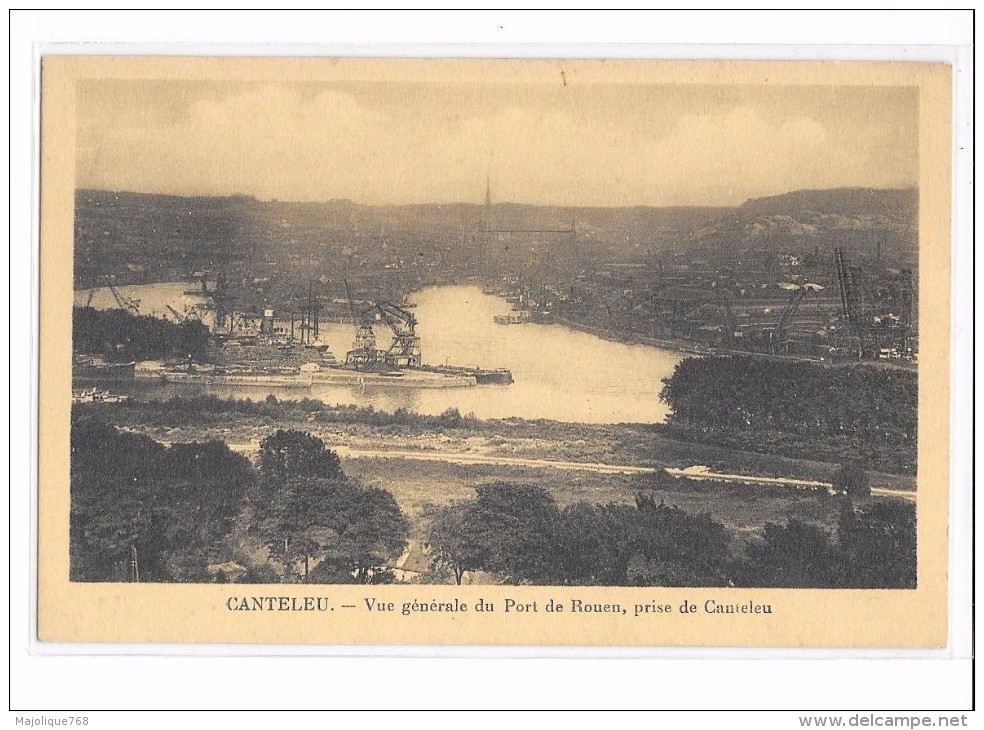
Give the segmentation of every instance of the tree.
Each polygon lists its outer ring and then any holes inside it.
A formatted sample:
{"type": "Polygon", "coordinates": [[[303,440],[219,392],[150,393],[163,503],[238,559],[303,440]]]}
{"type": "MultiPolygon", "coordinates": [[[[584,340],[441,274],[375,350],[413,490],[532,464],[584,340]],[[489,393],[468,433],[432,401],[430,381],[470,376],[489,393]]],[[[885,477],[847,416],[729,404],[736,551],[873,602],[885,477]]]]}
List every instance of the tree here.
{"type": "Polygon", "coordinates": [[[713,443],[797,456],[807,449],[829,460],[847,455],[883,469],[914,473],[916,458],[918,379],[914,372],[864,367],[829,367],[822,363],[773,360],[745,354],[682,359],[671,378],[666,379],[660,397],[671,407],[668,429],[713,443]]]}
{"type": "Polygon", "coordinates": [[[917,576],[917,545],[915,504],[891,501],[880,501],[856,512],[848,501],[841,513],[838,526],[838,542],[844,558],[845,586],[855,588],[915,588],[917,576]]]}
{"type": "Polygon", "coordinates": [[[477,498],[465,514],[463,529],[483,547],[482,562],[483,569],[504,574],[515,581],[542,585],[559,583],[562,575],[560,565],[560,547],[558,539],[559,512],[552,496],[542,487],[497,482],[476,487],[477,498]]]}
{"type": "Polygon", "coordinates": [[[463,419],[459,409],[451,407],[442,412],[438,419],[441,426],[450,428],[454,428],[460,426],[463,419]]]}
{"type": "Polygon", "coordinates": [[[326,448],[322,440],[308,433],[294,430],[279,430],[262,440],[260,448],[260,470],[268,486],[282,486],[288,479],[312,477],[333,480],[343,476],[339,459],[336,453],[326,448]]]}
{"type": "Polygon", "coordinates": [[[151,582],[167,580],[166,561],[170,553],[168,510],[155,483],[138,482],[130,484],[107,480],[100,485],[97,497],[87,500],[74,509],[72,517],[73,540],[75,552],[72,556],[71,576],[73,580],[94,581],[134,581],[151,582]]]}
{"type": "Polygon", "coordinates": [[[288,481],[276,493],[261,518],[260,528],[273,557],[282,563],[288,581],[296,563],[302,563],[304,581],[349,583],[354,582],[367,583],[376,581],[376,571],[385,571],[385,564],[402,553],[409,533],[409,523],[390,493],[377,488],[361,488],[341,476],[333,479],[298,478],[288,481]]]}
{"type": "Polygon", "coordinates": [[[308,580],[311,559],[327,551],[335,538],[334,530],[328,525],[338,505],[336,493],[343,480],[326,481],[307,478],[285,482],[272,498],[261,517],[260,529],[272,557],[283,565],[285,578],[289,581],[298,562],[303,562],[303,579],[308,580]]]}
{"type": "Polygon", "coordinates": [[[640,514],[629,505],[615,504],[592,505],[584,502],[576,502],[562,510],[559,537],[563,576],[566,583],[581,585],[628,585],[628,568],[633,555],[638,548],[640,533],[640,514]]]}
{"type": "Polygon", "coordinates": [[[537,486],[497,483],[478,486],[475,499],[432,510],[426,535],[435,566],[452,570],[457,584],[466,571],[482,570],[497,573],[511,582],[540,584],[705,586],[729,584],[732,564],[729,530],[706,514],[692,515],[678,508],[655,503],[650,497],[639,495],[636,507],[613,503],[597,505],[577,502],[560,511],[549,493],[537,486]]]}
{"type": "Polygon", "coordinates": [[[245,458],[232,452],[221,442],[174,445],[168,449],[146,436],[123,432],[98,421],[80,420],[73,425],[71,475],[71,575],[73,580],[120,581],[204,580],[209,559],[217,556],[243,506],[247,486],[253,478],[253,468],[245,458]]]}
{"type": "Polygon", "coordinates": [[[405,549],[409,532],[409,522],[390,492],[380,488],[351,486],[351,490],[348,496],[337,527],[341,540],[328,557],[345,570],[352,572],[359,583],[391,582],[387,563],[399,557],[405,549]]]}
{"type": "Polygon", "coordinates": [[[73,424],[71,435],[71,463],[70,574],[73,580],[106,581],[135,579],[130,563],[138,568],[141,580],[162,578],[166,540],[162,533],[165,520],[165,503],[157,489],[158,481],[166,472],[163,446],[147,436],[120,432],[114,427],[96,419],[85,419],[73,424]]]}
{"type": "Polygon", "coordinates": [[[789,517],[786,524],[766,523],[762,540],[751,543],[747,548],[747,561],[744,567],[743,583],[749,586],[795,588],[834,587],[840,582],[840,556],[827,531],[821,527],[789,517]]]}
{"type": "Polygon", "coordinates": [[[638,526],[631,560],[627,572],[628,583],[632,585],[689,586],[714,586],[727,585],[730,578],[732,556],[730,548],[731,536],[726,527],[705,513],[693,515],[675,506],[668,506],[661,502],[657,504],[651,495],[638,494],[637,498],[638,526]]]}
{"type": "Polygon", "coordinates": [[[82,493],[95,480],[108,477],[122,481],[130,481],[150,478],[162,472],[165,452],[163,445],[144,435],[122,432],[98,418],[84,418],[72,423],[70,439],[71,469],[74,486],[76,479],[81,490],[73,490],[73,497],[78,492],[82,493]]]}
{"type": "Polygon", "coordinates": [[[461,584],[465,572],[481,570],[486,550],[480,535],[469,529],[468,513],[471,503],[456,503],[433,511],[427,516],[426,541],[430,549],[433,564],[452,571],[457,586],[461,584]]]}
{"type": "Polygon", "coordinates": [[[539,584],[558,583],[562,577],[560,554],[561,547],[558,539],[560,514],[553,499],[547,491],[539,487],[497,482],[476,487],[476,499],[444,508],[432,519],[429,543],[439,562],[455,571],[457,581],[466,570],[483,570],[498,573],[515,582],[539,584]]]}
{"type": "Polygon", "coordinates": [[[79,352],[103,355],[111,359],[141,360],[160,359],[170,355],[186,358],[190,356],[197,361],[204,361],[210,339],[208,328],[200,321],[186,321],[178,325],[157,317],[144,315],[134,315],[122,309],[98,310],[88,307],[75,307],[73,311],[73,348],[79,352]]]}
{"type": "Polygon", "coordinates": [[[866,497],[871,495],[871,489],[867,474],[863,467],[855,462],[848,462],[841,465],[835,473],[832,480],[833,489],[837,492],[846,494],[853,497],[866,497]]]}
{"type": "Polygon", "coordinates": [[[231,530],[234,518],[239,514],[249,487],[255,479],[255,471],[247,458],[232,451],[224,442],[214,440],[202,443],[173,444],[166,452],[167,471],[175,477],[175,487],[170,493],[176,507],[184,507],[186,524],[198,530],[200,541],[208,543],[223,536],[231,530]]]}

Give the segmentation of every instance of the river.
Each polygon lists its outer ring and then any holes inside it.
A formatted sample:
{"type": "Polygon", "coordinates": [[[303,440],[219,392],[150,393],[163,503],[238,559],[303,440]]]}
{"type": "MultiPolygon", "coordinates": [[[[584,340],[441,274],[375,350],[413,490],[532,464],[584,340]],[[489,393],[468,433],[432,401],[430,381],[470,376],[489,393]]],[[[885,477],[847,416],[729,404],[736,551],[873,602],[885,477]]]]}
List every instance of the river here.
{"type": "MultiPolygon", "coordinates": [[[[144,399],[208,393],[224,397],[263,399],[272,392],[278,399],[312,397],[330,404],[352,404],[390,411],[401,408],[435,416],[450,408],[482,418],[516,417],[590,423],[656,423],[664,421],[669,409],[659,398],[663,378],[670,376],[682,355],[648,346],[616,343],[560,325],[498,325],[493,322],[494,315],[510,313],[512,306],[499,297],[484,294],[477,286],[447,286],[424,289],[411,295],[425,363],[511,369],[515,382],[509,385],[482,385],[471,388],[431,389],[319,386],[306,390],[138,383],[135,395],[144,399]]],[[[185,297],[172,305],[181,312],[188,302],[183,292],[194,285],[159,284],[124,288],[127,296],[141,301],[141,312],[164,314],[169,296],[185,297]],[[144,303],[153,303],[145,312],[144,303]]],[[[320,333],[340,361],[351,346],[354,328],[346,324],[323,324],[320,333]]],[[[92,306],[116,306],[110,293],[97,290],[92,306]]],[[[388,343],[390,333],[384,324],[375,327],[379,344],[388,343]]],[[[89,292],[76,292],[76,304],[85,304],[89,292]]]]}

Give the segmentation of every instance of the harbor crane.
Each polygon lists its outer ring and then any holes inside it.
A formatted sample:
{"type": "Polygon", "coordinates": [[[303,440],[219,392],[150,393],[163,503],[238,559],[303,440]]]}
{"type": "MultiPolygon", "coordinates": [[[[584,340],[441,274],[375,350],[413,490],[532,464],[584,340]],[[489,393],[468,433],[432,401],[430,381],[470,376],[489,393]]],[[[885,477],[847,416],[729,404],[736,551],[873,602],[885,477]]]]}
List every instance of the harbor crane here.
{"type": "Polygon", "coordinates": [[[111,292],[115,300],[121,309],[127,310],[131,312],[135,315],[139,315],[140,311],[139,307],[140,301],[127,296],[118,289],[110,278],[108,284],[111,292]]]}
{"type": "Polygon", "coordinates": [[[186,322],[201,321],[201,313],[199,308],[203,305],[194,305],[190,307],[185,307],[184,313],[180,312],[175,308],[167,303],[166,308],[174,315],[177,324],[182,324],[186,322]]]}
{"type": "Polygon", "coordinates": [[[422,365],[420,339],[416,332],[417,318],[405,308],[391,302],[381,301],[373,302],[361,315],[357,315],[347,280],[345,280],[346,293],[352,318],[356,323],[356,333],[352,351],[347,352],[346,363],[363,367],[372,365],[396,368],[416,368],[422,365]],[[378,321],[389,326],[393,333],[393,338],[386,350],[378,349],[373,324],[378,321]]]}
{"type": "Polygon", "coordinates": [[[181,324],[186,320],[188,315],[181,313],[168,303],[166,307],[174,316],[176,319],[176,323],[181,324]]]}
{"type": "Polygon", "coordinates": [[[802,285],[791,289],[791,295],[782,309],[776,329],[772,334],[771,343],[772,354],[779,354],[781,350],[788,349],[787,332],[786,328],[809,290],[809,285],[802,285]]]}
{"type": "Polygon", "coordinates": [[[394,336],[384,355],[384,360],[389,364],[396,367],[418,367],[422,364],[420,343],[420,339],[415,330],[417,323],[415,316],[404,308],[390,302],[376,302],[373,308],[380,318],[390,326],[394,336]]]}
{"type": "Polygon", "coordinates": [[[910,357],[913,320],[914,283],[911,269],[904,267],[888,285],[876,277],[870,282],[861,266],[851,266],[841,247],[834,250],[840,294],[842,313],[852,336],[857,339],[857,351],[860,358],[887,356],[910,357]]]}
{"type": "Polygon", "coordinates": [[[788,350],[787,328],[807,294],[811,292],[819,292],[825,289],[822,285],[814,283],[804,284],[780,284],[781,287],[791,292],[789,297],[783,308],[776,328],[771,334],[770,342],[772,354],[782,354],[781,350],[788,350]]]}
{"type": "Polygon", "coordinates": [[[356,314],[351,293],[347,279],[343,279],[351,318],[356,324],[356,333],[352,348],[346,355],[346,364],[362,367],[373,364],[379,361],[379,353],[373,328],[373,319],[371,315],[371,310],[360,316],[356,314]]]}
{"type": "Polygon", "coordinates": [[[835,248],[835,260],[843,315],[846,320],[853,335],[859,338],[860,344],[860,351],[864,352],[864,343],[867,326],[866,318],[864,313],[865,303],[865,280],[864,273],[860,266],[850,266],[842,248],[835,248]]]}

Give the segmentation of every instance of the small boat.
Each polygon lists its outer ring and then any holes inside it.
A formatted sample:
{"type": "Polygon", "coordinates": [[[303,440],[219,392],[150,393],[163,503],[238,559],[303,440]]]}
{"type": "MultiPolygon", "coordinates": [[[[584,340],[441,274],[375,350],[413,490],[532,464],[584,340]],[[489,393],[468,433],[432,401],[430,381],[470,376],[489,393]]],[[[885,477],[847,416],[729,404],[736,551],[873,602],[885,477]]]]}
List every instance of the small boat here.
{"type": "Polygon", "coordinates": [[[114,394],[109,391],[92,388],[93,389],[84,389],[73,394],[72,403],[93,403],[97,402],[104,403],[123,403],[129,401],[129,396],[124,394],[114,394]]]}
{"type": "Polygon", "coordinates": [[[494,323],[507,325],[514,324],[524,324],[532,321],[532,317],[529,310],[523,310],[514,314],[506,315],[497,315],[493,317],[494,323]]]}

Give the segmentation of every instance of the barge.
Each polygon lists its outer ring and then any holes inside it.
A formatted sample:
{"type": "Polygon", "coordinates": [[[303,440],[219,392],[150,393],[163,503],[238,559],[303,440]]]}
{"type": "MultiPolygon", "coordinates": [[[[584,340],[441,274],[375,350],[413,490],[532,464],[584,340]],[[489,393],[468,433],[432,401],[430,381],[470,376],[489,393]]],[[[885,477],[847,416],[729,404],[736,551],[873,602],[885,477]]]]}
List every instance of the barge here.
{"type": "Polygon", "coordinates": [[[311,375],[306,373],[288,374],[246,373],[227,374],[212,372],[186,372],[160,371],[155,375],[161,380],[168,383],[186,383],[210,385],[241,386],[257,386],[281,388],[310,388],[312,383],[311,375]]]}
{"type": "Polygon", "coordinates": [[[471,368],[449,365],[443,366],[423,366],[423,370],[450,376],[458,376],[474,378],[476,384],[510,384],[514,382],[511,371],[504,368],[491,369],[471,368]]]}

